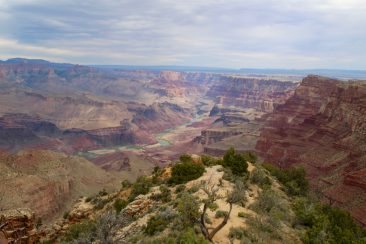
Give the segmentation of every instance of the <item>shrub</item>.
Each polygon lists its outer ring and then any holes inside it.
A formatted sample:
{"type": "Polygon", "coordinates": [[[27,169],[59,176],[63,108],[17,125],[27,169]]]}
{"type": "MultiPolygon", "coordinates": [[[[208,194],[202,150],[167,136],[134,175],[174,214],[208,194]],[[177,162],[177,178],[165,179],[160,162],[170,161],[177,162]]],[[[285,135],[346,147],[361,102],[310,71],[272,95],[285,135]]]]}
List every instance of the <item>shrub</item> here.
{"type": "Polygon", "coordinates": [[[153,169],[153,174],[155,174],[159,175],[161,171],[161,168],[159,166],[155,166],[153,169]]]}
{"type": "Polygon", "coordinates": [[[264,170],[257,168],[255,168],[252,172],[250,176],[250,181],[251,183],[256,184],[262,188],[265,188],[270,186],[271,185],[271,181],[269,177],[267,175],[264,170]]]}
{"type": "Polygon", "coordinates": [[[226,211],[218,210],[217,212],[216,210],[215,217],[216,218],[223,218],[229,213],[226,211]]]}
{"type": "Polygon", "coordinates": [[[156,194],[153,194],[149,197],[153,200],[158,201],[163,201],[161,202],[166,203],[170,201],[171,201],[171,192],[169,188],[163,185],[159,187],[160,193],[156,194]]]}
{"type": "Polygon", "coordinates": [[[104,207],[109,201],[108,199],[98,199],[94,202],[96,203],[94,207],[95,209],[100,210],[98,209],[103,209],[104,207]]]}
{"type": "Polygon", "coordinates": [[[187,187],[183,184],[179,185],[178,185],[175,190],[176,195],[177,194],[183,192],[186,188],[187,187]]]}
{"type": "Polygon", "coordinates": [[[188,228],[182,233],[177,238],[175,243],[179,243],[196,244],[209,244],[210,242],[208,241],[201,235],[196,234],[194,230],[192,228],[188,228]]]}
{"type": "Polygon", "coordinates": [[[308,191],[308,182],[305,177],[306,173],[304,169],[302,168],[295,168],[281,169],[271,164],[263,164],[263,167],[266,169],[281,182],[284,186],[286,191],[289,195],[293,195],[302,196],[306,195],[308,191]]]}
{"type": "Polygon", "coordinates": [[[246,174],[248,166],[246,158],[241,154],[237,153],[234,148],[230,148],[225,154],[223,160],[223,166],[226,167],[230,168],[233,174],[235,175],[242,176],[246,174]]]}
{"type": "Polygon", "coordinates": [[[210,156],[208,155],[201,155],[201,159],[203,164],[206,166],[212,166],[216,165],[221,164],[221,160],[210,156]]]}
{"type": "Polygon", "coordinates": [[[182,162],[185,163],[192,162],[193,161],[191,156],[187,154],[182,154],[184,155],[181,155],[179,159],[181,163],[182,162]]]}
{"type": "Polygon", "coordinates": [[[250,216],[250,214],[243,212],[238,212],[238,217],[242,218],[246,218],[250,216]]]}
{"type": "Polygon", "coordinates": [[[237,180],[235,183],[234,187],[232,192],[228,194],[227,201],[227,202],[232,203],[239,204],[237,205],[245,206],[246,200],[247,200],[246,196],[247,186],[243,181],[237,180]]]}
{"type": "Polygon", "coordinates": [[[306,231],[302,239],[306,243],[366,243],[366,230],[362,229],[352,218],[349,213],[346,212],[337,208],[332,207],[328,205],[324,205],[320,203],[315,203],[306,198],[297,198],[293,206],[296,216],[296,223],[306,227],[306,231]]]}
{"type": "Polygon", "coordinates": [[[200,205],[195,197],[188,193],[183,193],[181,197],[181,198],[178,199],[177,209],[180,215],[181,223],[182,226],[185,227],[191,226],[195,223],[196,223],[198,218],[200,217],[200,213],[199,208],[200,205]]]}
{"type": "Polygon", "coordinates": [[[227,180],[225,181],[235,182],[235,181],[237,177],[232,173],[231,169],[227,168],[222,169],[224,170],[224,174],[222,179],[227,180]]]}
{"type": "Polygon", "coordinates": [[[114,205],[113,203],[114,209],[115,209],[117,214],[121,212],[121,210],[125,208],[127,206],[128,202],[126,200],[120,199],[119,198],[115,200],[114,205]]]}
{"type": "Polygon", "coordinates": [[[257,161],[258,159],[256,154],[252,152],[245,152],[243,155],[246,160],[246,161],[250,162],[254,164],[258,162],[257,161]]]}
{"type": "Polygon", "coordinates": [[[176,218],[177,214],[170,209],[168,208],[166,208],[166,209],[151,217],[150,218],[147,223],[147,224],[144,229],[144,232],[149,235],[153,235],[158,232],[160,232],[167,228],[170,222],[171,223],[174,218],[176,218]]]}
{"type": "Polygon", "coordinates": [[[208,208],[212,211],[214,211],[218,209],[218,207],[219,207],[217,203],[213,202],[214,203],[210,203],[208,206],[208,208]]]}
{"type": "Polygon", "coordinates": [[[192,194],[198,191],[199,190],[200,190],[201,185],[197,184],[195,184],[190,188],[188,189],[188,193],[191,193],[192,194]]]}
{"type": "Polygon", "coordinates": [[[63,215],[63,219],[68,219],[69,215],[69,213],[67,210],[63,215]]]}
{"type": "Polygon", "coordinates": [[[138,195],[143,195],[148,193],[152,184],[151,180],[149,179],[145,176],[140,176],[133,185],[132,187],[132,191],[130,196],[129,199],[130,202],[134,200],[138,195]]]}
{"type": "Polygon", "coordinates": [[[86,198],[85,201],[85,202],[89,202],[94,198],[90,196],[86,198]]]}
{"type": "Polygon", "coordinates": [[[246,236],[246,230],[244,228],[238,227],[231,227],[229,231],[229,238],[232,239],[236,239],[240,240],[244,237],[246,236]]]}
{"type": "Polygon", "coordinates": [[[84,221],[86,222],[83,222],[71,225],[65,233],[62,239],[66,242],[70,242],[77,239],[83,235],[87,235],[96,230],[96,227],[94,222],[88,221],[84,221]]]}
{"type": "Polygon", "coordinates": [[[256,211],[260,213],[269,213],[273,207],[274,208],[282,209],[285,207],[283,203],[283,200],[277,194],[277,193],[270,189],[265,189],[259,194],[258,199],[251,207],[256,211]]]}
{"type": "Polygon", "coordinates": [[[169,178],[169,183],[176,184],[181,184],[199,178],[203,174],[205,170],[203,165],[190,162],[185,162],[183,163],[179,163],[173,166],[172,171],[172,175],[170,179],[169,178]]]}
{"type": "Polygon", "coordinates": [[[108,195],[108,192],[104,189],[100,191],[99,191],[98,195],[100,196],[104,196],[108,195]]]}
{"type": "Polygon", "coordinates": [[[206,214],[205,213],[204,218],[205,223],[210,224],[212,224],[212,222],[208,215],[206,214]]]}
{"type": "Polygon", "coordinates": [[[144,227],[144,232],[150,236],[155,234],[155,233],[163,231],[168,225],[169,223],[167,219],[165,219],[158,215],[157,215],[150,217],[145,228],[144,227]]]}
{"type": "Polygon", "coordinates": [[[271,226],[267,220],[268,219],[261,216],[257,216],[255,217],[249,217],[246,221],[247,224],[252,228],[261,232],[263,232],[272,233],[276,231],[276,227],[275,229],[272,225],[271,226]]]}
{"type": "Polygon", "coordinates": [[[122,188],[127,188],[131,186],[132,185],[130,181],[126,179],[127,180],[124,180],[121,182],[122,188]]]}

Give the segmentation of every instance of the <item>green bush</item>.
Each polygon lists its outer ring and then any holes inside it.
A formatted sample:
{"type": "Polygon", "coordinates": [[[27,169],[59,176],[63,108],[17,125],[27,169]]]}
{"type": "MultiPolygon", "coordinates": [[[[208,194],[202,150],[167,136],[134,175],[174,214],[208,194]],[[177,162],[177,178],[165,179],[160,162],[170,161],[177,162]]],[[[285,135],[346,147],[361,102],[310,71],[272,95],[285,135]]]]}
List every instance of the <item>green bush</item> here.
{"type": "Polygon", "coordinates": [[[201,186],[198,184],[194,184],[194,185],[186,191],[191,194],[192,194],[198,191],[199,191],[199,190],[201,186]]]}
{"type": "Polygon", "coordinates": [[[155,215],[155,216],[150,217],[144,230],[145,233],[151,236],[158,232],[160,232],[162,231],[168,226],[169,222],[167,219],[165,219],[159,215],[155,215]]]}
{"type": "Polygon", "coordinates": [[[161,232],[166,229],[169,224],[173,222],[173,220],[177,218],[177,213],[173,210],[169,208],[165,207],[161,208],[157,214],[153,216],[148,220],[147,224],[144,229],[145,233],[151,236],[158,232],[161,232]]]}
{"type": "Polygon", "coordinates": [[[226,217],[227,214],[228,216],[228,212],[227,211],[217,210],[215,214],[215,218],[222,218],[226,217]]]}
{"type": "Polygon", "coordinates": [[[366,243],[366,230],[361,228],[353,219],[350,214],[340,209],[319,203],[315,203],[306,198],[300,198],[295,200],[294,207],[293,206],[296,216],[296,224],[306,226],[306,231],[302,239],[305,243],[366,243]]]}
{"type": "Polygon", "coordinates": [[[64,211],[63,218],[64,219],[68,219],[69,215],[69,213],[67,210],[65,213],[64,211]]]}
{"type": "Polygon", "coordinates": [[[132,187],[132,191],[130,196],[129,199],[130,202],[134,200],[138,195],[142,195],[147,194],[150,190],[151,185],[152,187],[152,181],[148,178],[145,176],[140,176],[133,185],[132,187]]]}
{"type": "Polygon", "coordinates": [[[212,222],[208,215],[206,214],[205,213],[204,218],[205,223],[210,224],[212,224],[212,222]]]}
{"type": "Polygon", "coordinates": [[[195,232],[192,228],[188,228],[182,233],[177,238],[175,243],[194,244],[210,244],[210,242],[206,240],[203,236],[204,235],[199,235],[195,233],[195,232]]]}
{"type": "Polygon", "coordinates": [[[117,214],[121,212],[121,210],[125,208],[127,206],[128,202],[126,200],[120,199],[119,198],[115,200],[114,205],[113,203],[114,209],[115,209],[117,214]]]}
{"type": "Polygon", "coordinates": [[[266,169],[281,182],[284,186],[286,191],[289,195],[296,196],[303,196],[307,195],[309,186],[308,187],[308,182],[305,177],[306,173],[304,169],[300,167],[299,168],[295,168],[281,169],[271,164],[263,164],[263,167],[266,169]]]}
{"type": "Polygon", "coordinates": [[[245,152],[243,155],[246,160],[246,161],[250,162],[254,164],[258,162],[257,161],[258,159],[256,154],[252,152],[245,152]]]}
{"type": "Polygon", "coordinates": [[[273,208],[282,209],[280,210],[286,211],[284,204],[283,205],[284,200],[274,191],[270,189],[266,189],[261,192],[260,193],[256,202],[254,202],[251,206],[256,212],[268,214],[273,208]]]}
{"type": "Polygon", "coordinates": [[[96,230],[96,226],[94,222],[88,221],[84,221],[86,222],[83,222],[71,225],[67,230],[64,235],[62,239],[66,242],[70,242],[77,239],[83,235],[87,235],[90,233],[95,231],[96,230]]]}
{"type": "Polygon", "coordinates": [[[205,169],[203,165],[190,162],[185,162],[183,163],[179,163],[173,166],[172,171],[172,175],[170,179],[169,178],[169,183],[174,184],[181,184],[199,178],[204,173],[205,169]]]}
{"type": "Polygon", "coordinates": [[[149,198],[155,201],[160,201],[164,203],[171,201],[171,192],[169,188],[163,185],[159,187],[160,193],[156,194],[152,194],[149,198]]]}
{"type": "Polygon", "coordinates": [[[178,185],[175,190],[176,195],[177,194],[183,192],[186,188],[186,187],[183,183],[182,185],[178,185]]]}
{"type": "Polygon", "coordinates": [[[250,214],[243,212],[238,212],[238,217],[242,218],[246,218],[250,216],[250,214]]]}
{"type": "Polygon", "coordinates": [[[98,210],[101,209],[105,208],[104,207],[109,201],[108,199],[96,198],[95,202],[94,200],[95,205],[94,208],[98,210]]]}
{"type": "Polygon", "coordinates": [[[159,166],[155,166],[153,169],[153,174],[155,174],[159,175],[161,172],[161,168],[159,166]]]}
{"type": "Polygon", "coordinates": [[[191,156],[187,154],[184,154],[179,157],[180,162],[186,163],[190,162],[194,162],[193,161],[191,156]]]}
{"type": "Polygon", "coordinates": [[[222,163],[222,160],[220,159],[218,159],[208,155],[201,155],[201,159],[202,163],[206,166],[212,166],[217,165],[222,163]]]}
{"type": "Polygon", "coordinates": [[[234,148],[230,148],[225,154],[223,158],[223,166],[229,168],[234,175],[241,176],[245,175],[247,172],[248,165],[247,162],[246,157],[245,159],[244,155],[237,153],[234,148]]]}
{"type": "Polygon", "coordinates": [[[132,185],[130,181],[126,179],[127,180],[124,180],[121,182],[122,188],[127,188],[131,186],[132,185]]]}
{"type": "Polygon", "coordinates": [[[240,227],[231,227],[229,231],[229,238],[232,239],[236,239],[240,240],[244,237],[246,236],[246,230],[244,228],[240,227]]]}
{"type": "Polygon", "coordinates": [[[255,168],[252,172],[250,176],[250,181],[251,183],[256,184],[262,188],[265,188],[270,186],[271,185],[271,181],[269,177],[267,175],[264,170],[257,168],[255,168]]]}
{"type": "Polygon", "coordinates": [[[213,211],[217,210],[219,206],[218,205],[217,203],[213,202],[209,204],[208,207],[211,211],[213,211]]]}
{"type": "Polygon", "coordinates": [[[197,198],[190,194],[185,192],[182,195],[178,200],[177,207],[178,212],[180,215],[180,224],[184,227],[188,227],[194,225],[197,221],[200,216],[200,212],[199,208],[200,204],[197,200],[197,198]]]}

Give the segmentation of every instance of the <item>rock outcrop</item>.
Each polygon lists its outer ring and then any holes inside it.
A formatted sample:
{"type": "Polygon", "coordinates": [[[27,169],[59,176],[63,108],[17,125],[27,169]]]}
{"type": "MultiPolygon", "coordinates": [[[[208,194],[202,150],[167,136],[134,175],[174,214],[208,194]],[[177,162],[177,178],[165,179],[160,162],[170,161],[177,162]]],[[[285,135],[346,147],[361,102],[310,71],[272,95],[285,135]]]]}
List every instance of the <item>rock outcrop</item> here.
{"type": "Polygon", "coordinates": [[[361,81],[353,81],[343,82],[333,79],[315,76],[307,76],[296,90],[293,96],[288,99],[285,104],[278,106],[269,117],[258,141],[256,149],[264,159],[282,167],[287,167],[293,165],[303,165],[307,171],[313,187],[319,190],[326,199],[350,211],[355,218],[362,223],[366,225],[366,215],[360,213],[366,209],[366,188],[364,182],[366,163],[365,159],[366,151],[366,100],[366,83],[361,81]]]}
{"type": "Polygon", "coordinates": [[[0,211],[0,244],[14,244],[18,243],[25,244],[31,244],[38,243],[39,239],[40,239],[39,235],[35,226],[36,222],[34,213],[30,209],[26,209],[17,209],[4,211],[0,211]]]}

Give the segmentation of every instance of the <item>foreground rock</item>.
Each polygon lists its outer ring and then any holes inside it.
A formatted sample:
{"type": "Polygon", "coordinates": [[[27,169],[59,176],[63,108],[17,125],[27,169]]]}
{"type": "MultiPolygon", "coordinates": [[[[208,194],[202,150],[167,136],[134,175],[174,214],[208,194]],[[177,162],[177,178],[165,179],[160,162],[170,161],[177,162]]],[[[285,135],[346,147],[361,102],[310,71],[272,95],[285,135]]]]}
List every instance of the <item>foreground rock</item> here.
{"type": "Polygon", "coordinates": [[[39,237],[37,231],[35,227],[35,216],[33,212],[29,209],[18,209],[14,210],[0,211],[0,244],[15,243],[22,243],[31,244],[39,242],[39,237]]]}

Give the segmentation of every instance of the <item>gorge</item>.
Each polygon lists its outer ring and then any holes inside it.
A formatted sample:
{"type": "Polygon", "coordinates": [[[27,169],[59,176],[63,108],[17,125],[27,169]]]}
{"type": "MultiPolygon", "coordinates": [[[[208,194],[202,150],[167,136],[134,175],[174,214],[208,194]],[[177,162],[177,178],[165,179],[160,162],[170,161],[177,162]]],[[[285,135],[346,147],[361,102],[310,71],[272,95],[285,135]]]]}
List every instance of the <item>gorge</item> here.
{"type": "Polygon", "coordinates": [[[137,176],[147,174],[156,166],[167,166],[183,154],[207,154],[221,156],[231,146],[242,152],[256,152],[265,161],[282,167],[301,166],[305,168],[313,190],[321,195],[324,200],[349,211],[356,220],[365,225],[366,198],[365,165],[366,105],[366,86],[364,81],[344,81],[312,75],[303,78],[283,75],[259,77],[249,74],[241,74],[173,71],[106,69],[76,65],[19,60],[0,63],[0,164],[3,184],[1,191],[5,197],[0,198],[0,207],[6,209],[12,207],[29,207],[47,222],[61,216],[79,195],[92,195],[103,189],[116,189],[124,179],[134,180],[137,176]],[[20,186],[22,197],[9,199],[20,186]]]}

